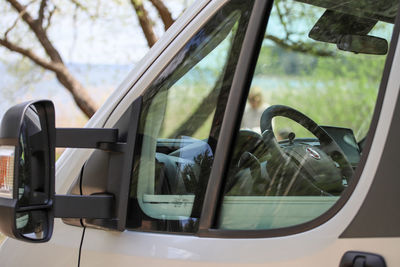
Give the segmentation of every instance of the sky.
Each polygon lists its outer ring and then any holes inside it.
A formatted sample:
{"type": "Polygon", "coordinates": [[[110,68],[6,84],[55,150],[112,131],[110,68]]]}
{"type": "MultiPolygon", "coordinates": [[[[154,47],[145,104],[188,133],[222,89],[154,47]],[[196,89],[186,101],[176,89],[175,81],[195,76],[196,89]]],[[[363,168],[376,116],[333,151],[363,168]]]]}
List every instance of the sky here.
{"type": "MultiPolygon", "coordinates": [[[[122,81],[135,65],[149,50],[147,43],[139,26],[136,15],[129,1],[119,0],[80,1],[87,6],[88,12],[77,11],[75,6],[64,0],[54,0],[60,8],[58,13],[53,16],[53,21],[48,33],[50,38],[62,56],[63,60],[75,75],[94,97],[97,103],[101,104],[122,81]],[[97,19],[93,20],[89,16],[97,14],[97,19]]],[[[11,105],[27,100],[45,98],[50,99],[55,102],[58,126],[68,127],[85,125],[86,119],[75,105],[71,96],[57,81],[52,73],[36,68],[32,69],[28,60],[21,61],[21,57],[0,46],[0,74],[3,78],[0,82],[0,95],[2,99],[0,106],[0,117],[11,105]]],[[[23,46],[31,48],[36,53],[43,56],[43,51],[39,45],[34,45],[35,38],[30,34],[24,23],[19,22],[13,31],[9,34],[11,41],[20,39],[23,46]]],[[[17,15],[5,1],[0,1],[0,31],[12,25],[17,15]]],[[[174,19],[178,17],[186,6],[190,5],[191,0],[169,0],[164,2],[172,13],[174,19]]],[[[145,3],[151,17],[157,18],[156,10],[146,2],[145,3]]],[[[158,27],[154,28],[159,38],[164,32],[162,23],[158,23],[158,27]]],[[[37,6],[29,11],[35,14],[37,6]]]]}
{"type": "MultiPolygon", "coordinates": [[[[148,51],[147,43],[139,26],[137,18],[131,5],[128,0],[110,0],[80,1],[86,6],[88,11],[77,10],[69,1],[55,0],[58,6],[60,6],[59,10],[53,17],[53,21],[48,33],[50,38],[61,53],[64,60],[69,63],[100,64],[131,64],[140,60],[143,55],[148,51]],[[97,15],[95,20],[90,18],[91,15],[97,15]]],[[[5,1],[1,1],[0,8],[1,22],[5,24],[4,28],[8,28],[14,21],[17,15],[9,6],[5,1]]],[[[177,18],[185,6],[189,5],[190,0],[169,0],[164,2],[168,7],[172,14],[173,18],[177,18]]],[[[11,39],[22,38],[24,44],[26,44],[26,38],[35,39],[27,33],[28,31],[23,23],[18,23],[14,30],[10,33],[11,39]]],[[[155,21],[157,35],[161,36],[163,32],[163,27],[152,5],[145,1],[145,5],[150,15],[155,21]]],[[[0,58],[4,59],[7,54],[5,49],[0,49],[0,58]]],[[[32,7],[30,11],[35,15],[37,7],[32,7]]],[[[36,49],[40,47],[35,46],[36,49]]]]}
{"type": "MultiPolygon", "coordinates": [[[[58,37],[54,38],[56,45],[66,57],[68,62],[90,64],[131,64],[139,61],[144,54],[148,51],[147,43],[140,28],[132,7],[127,3],[112,5],[106,2],[100,8],[100,12],[105,13],[102,18],[94,22],[88,18],[86,14],[79,13],[75,22],[70,16],[60,21],[52,30],[51,34],[58,37]]],[[[175,19],[181,11],[180,4],[173,1],[166,1],[175,19]]],[[[162,27],[157,27],[156,30],[158,37],[163,33],[162,27]]],[[[155,13],[153,9],[149,9],[153,18],[155,13]]]]}
{"type": "MultiPolygon", "coordinates": [[[[49,36],[72,72],[94,97],[98,104],[101,104],[122,81],[135,66],[135,65],[149,50],[147,43],[139,26],[137,18],[128,0],[90,0],[81,2],[88,7],[88,12],[77,11],[70,1],[60,0],[54,0],[61,10],[54,16],[52,25],[49,30],[49,36]],[[96,20],[91,19],[89,15],[98,15],[96,20]]],[[[75,105],[71,96],[57,81],[52,73],[43,71],[38,68],[32,69],[27,60],[21,62],[21,57],[13,54],[0,46],[0,74],[2,78],[0,82],[0,116],[12,105],[27,100],[41,98],[52,99],[56,104],[57,126],[82,126],[87,120],[75,105]]],[[[0,30],[11,26],[17,15],[4,1],[0,1],[0,30]]],[[[10,36],[15,40],[19,38],[26,47],[34,43],[34,37],[30,35],[24,23],[19,23],[10,36]]],[[[192,0],[164,0],[174,17],[178,17],[184,7],[188,6],[192,0]]],[[[272,15],[268,28],[270,33],[281,38],[284,32],[277,22],[278,18],[272,15]]],[[[314,14],[313,20],[296,24],[303,30],[307,32],[324,10],[320,9],[320,14],[314,14]]],[[[157,17],[155,9],[146,2],[150,14],[153,18],[157,17]]],[[[159,37],[163,34],[163,26],[159,22],[156,32],[159,37]]],[[[37,53],[43,55],[43,52],[38,45],[33,45],[32,49],[37,53]]]]}

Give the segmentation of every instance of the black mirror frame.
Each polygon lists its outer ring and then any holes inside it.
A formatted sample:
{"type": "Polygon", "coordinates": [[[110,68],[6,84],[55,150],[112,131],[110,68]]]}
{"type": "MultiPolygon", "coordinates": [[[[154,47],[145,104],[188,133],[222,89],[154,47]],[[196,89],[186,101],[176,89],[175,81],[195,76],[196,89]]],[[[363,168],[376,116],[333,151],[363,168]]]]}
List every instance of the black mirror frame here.
{"type": "MultiPolygon", "coordinates": [[[[27,242],[38,243],[46,242],[50,240],[53,232],[54,218],[69,218],[92,219],[102,227],[121,231],[125,231],[126,217],[130,180],[134,151],[141,108],[142,96],[133,102],[131,113],[131,119],[136,123],[131,123],[129,127],[126,140],[120,143],[118,129],[98,128],[55,128],[55,112],[53,103],[48,100],[31,101],[16,105],[9,109],[5,114],[2,121],[0,131],[0,146],[14,146],[14,169],[13,198],[0,197],[0,232],[9,237],[27,242]],[[109,173],[110,178],[116,179],[116,187],[98,194],[86,195],[55,195],[55,147],[90,148],[103,150],[121,159],[118,155],[122,155],[123,172],[109,173]],[[33,133],[26,145],[30,152],[42,152],[45,156],[35,157],[35,167],[45,166],[44,170],[45,174],[39,172],[39,176],[45,179],[41,185],[45,194],[38,199],[30,195],[19,203],[19,161],[21,153],[21,147],[20,140],[26,112],[33,104],[39,116],[41,130],[39,134],[33,133]],[[44,211],[46,218],[40,222],[47,222],[43,238],[39,239],[31,238],[27,235],[34,233],[28,231],[25,235],[18,231],[16,221],[18,212],[29,212],[31,211],[44,211]]],[[[30,182],[36,183],[41,180],[29,172],[30,182]]]]}
{"type": "Polygon", "coordinates": [[[53,231],[54,215],[51,208],[54,202],[55,188],[55,117],[54,106],[52,102],[48,100],[36,100],[22,103],[14,106],[6,112],[2,120],[0,131],[0,145],[5,146],[15,146],[14,159],[13,199],[0,198],[0,213],[3,217],[0,221],[0,231],[7,236],[24,241],[37,243],[46,242],[50,239],[53,231]],[[49,141],[45,144],[39,144],[41,149],[45,151],[45,157],[47,162],[43,165],[47,168],[44,179],[48,189],[48,200],[46,204],[42,205],[34,205],[26,207],[19,207],[18,202],[18,181],[19,173],[18,162],[21,151],[19,140],[21,133],[21,127],[24,122],[24,117],[28,109],[31,105],[35,106],[41,119],[42,132],[47,135],[46,139],[49,141]],[[16,221],[16,212],[36,211],[34,210],[45,210],[49,212],[47,216],[47,229],[46,234],[43,239],[32,239],[23,235],[17,230],[16,221]]]}

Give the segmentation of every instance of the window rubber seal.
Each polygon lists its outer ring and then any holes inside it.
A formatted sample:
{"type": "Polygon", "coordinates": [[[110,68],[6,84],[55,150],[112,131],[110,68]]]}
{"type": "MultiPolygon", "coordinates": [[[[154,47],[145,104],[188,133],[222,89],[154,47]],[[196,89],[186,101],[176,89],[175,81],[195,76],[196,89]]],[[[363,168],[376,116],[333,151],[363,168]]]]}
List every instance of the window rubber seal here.
{"type": "Polygon", "coordinates": [[[223,198],[223,183],[226,176],[230,161],[231,152],[239,127],[239,123],[244,110],[246,99],[251,83],[261,46],[263,36],[268,23],[265,23],[269,16],[273,4],[273,0],[264,1],[262,0],[256,0],[253,9],[244,43],[243,45],[227,105],[227,109],[224,116],[224,120],[206,193],[199,225],[199,229],[196,235],[200,237],[211,238],[263,238],[280,237],[292,235],[307,231],[322,225],[336,215],[343,207],[347,202],[354,191],[364,169],[373,141],[381,111],[399,36],[400,22],[400,8],[398,9],[393,31],[388,55],[386,59],[373,114],[362,157],[351,182],[335,204],[321,215],[310,221],[300,224],[292,226],[273,229],[257,230],[234,230],[216,229],[216,222],[223,198]]]}

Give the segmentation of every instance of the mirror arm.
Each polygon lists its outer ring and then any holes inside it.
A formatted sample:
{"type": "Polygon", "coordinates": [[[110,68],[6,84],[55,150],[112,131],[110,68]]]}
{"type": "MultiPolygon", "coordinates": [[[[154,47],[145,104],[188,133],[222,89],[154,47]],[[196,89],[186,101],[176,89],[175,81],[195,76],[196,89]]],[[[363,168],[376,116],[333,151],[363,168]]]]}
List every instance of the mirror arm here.
{"type": "Polygon", "coordinates": [[[66,147],[77,148],[92,148],[115,152],[123,152],[125,144],[123,143],[118,143],[118,129],[100,128],[56,128],[56,147],[61,147],[68,148],[66,147]]]}
{"type": "Polygon", "coordinates": [[[102,219],[109,219],[114,218],[113,210],[115,210],[115,200],[113,195],[101,194],[97,195],[84,196],[80,195],[54,195],[54,217],[61,218],[79,218],[102,219]]]}

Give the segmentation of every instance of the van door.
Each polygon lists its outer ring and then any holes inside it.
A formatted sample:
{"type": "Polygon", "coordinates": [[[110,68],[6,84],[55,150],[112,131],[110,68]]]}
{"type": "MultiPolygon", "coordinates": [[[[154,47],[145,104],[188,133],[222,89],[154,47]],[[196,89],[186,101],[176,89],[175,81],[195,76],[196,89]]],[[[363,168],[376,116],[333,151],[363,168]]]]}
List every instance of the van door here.
{"type": "MultiPolygon", "coordinates": [[[[350,266],[357,264],[384,261],[390,266],[400,262],[397,249],[400,244],[398,225],[400,218],[396,205],[399,201],[396,152],[399,120],[393,115],[399,106],[398,95],[400,80],[396,75],[400,62],[396,52],[399,27],[396,23],[398,1],[345,1],[341,4],[315,0],[281,1],[230,1],[215,10],[209,8],[222,3],[216,1],[206,8],[209,19],[200,21],[201,15],[187,27],[192,29],[197,22],[197,30],[190,36],[180,36],[170,45],[181,45],[179,52],[171,57],[142,94],[143,102],[130,189],[126,232],[118,233],[87,228],[83,242],[81,260],[81,266],[127,266],[131,265],[194,266],[200,265],[221,266],[248,266],[262,264],[268,266],[350,266]]],[[[160,59],[171,56],[166,53],[160,59]]]]}

